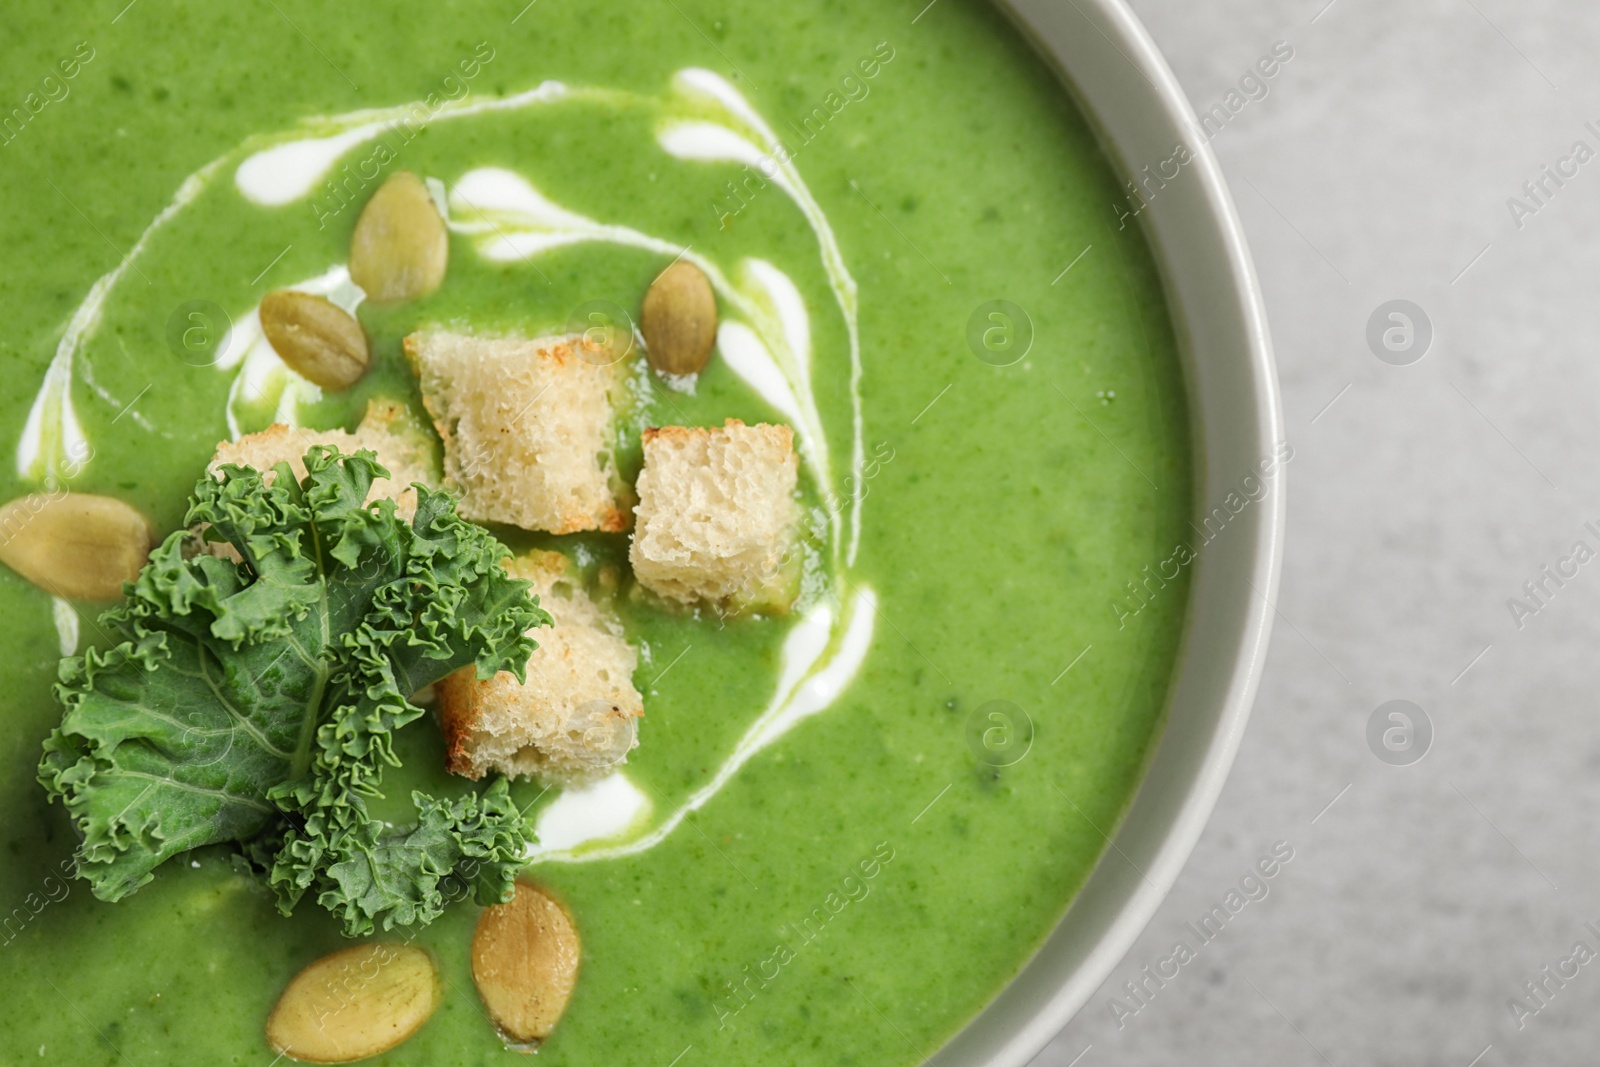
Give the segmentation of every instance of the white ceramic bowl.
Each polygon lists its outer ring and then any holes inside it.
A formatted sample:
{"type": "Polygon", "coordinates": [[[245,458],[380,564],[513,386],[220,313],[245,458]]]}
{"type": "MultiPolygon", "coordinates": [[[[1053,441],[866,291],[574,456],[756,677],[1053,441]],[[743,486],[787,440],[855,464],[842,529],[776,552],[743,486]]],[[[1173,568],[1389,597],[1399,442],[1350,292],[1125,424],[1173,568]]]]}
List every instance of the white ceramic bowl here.
{"type": "MultiPolygon", "coordinates": [[[[1244,508],[1194,562],[1186,631],[1160,743],[1134,800],[1101,861],[1057,928],[1011,984],[929,1062],[940,1067],[1020,1067],[1036,1055],[1089,999],[1127,952],[1176,879],[1214,807],[1248,721],[1274,616],[1284,523],[1284,481],[1280,467],[1266,496],[1244,508]]],[[[1184,94],[1148,34],[1122,0],[1001,0],[1000,4],[1061,75],[1126,178],[1172,157],[1176,146],[1185,145],[1193,157],[1151,200],[1139,216],[1158,261],[1181,346],[1195,440],[1197,523],[1285,440],[1277,384],[1260,289],[1228,189],[1184,94]]]]}

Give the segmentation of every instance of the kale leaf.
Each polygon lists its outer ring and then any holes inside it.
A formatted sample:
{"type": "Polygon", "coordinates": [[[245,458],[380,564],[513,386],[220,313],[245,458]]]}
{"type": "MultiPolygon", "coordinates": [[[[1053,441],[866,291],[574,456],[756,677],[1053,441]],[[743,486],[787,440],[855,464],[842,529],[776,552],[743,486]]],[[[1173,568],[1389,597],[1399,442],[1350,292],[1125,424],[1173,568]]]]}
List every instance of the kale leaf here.
{"type": "Polygon", "coordinates": [[[231,545],[239,562],[201,551],[194,534],[180,530],[158,547],[121,604],[101,616],[101,631],[115,637],[111,647],[62,660],[56,692],[65,710],[61,725],[46,742],[38,777],[52,798],[62,799],[80,835],[76,869],[100,899],[117,901],[151,880],[154,868],[178,853],[207,844],[235,842],[268,878],[286,915],[309,892],[354,936],[437,918],[455,886],[487,905],[507,898],[526,843],[524,825],[503,781],[450,802],[415,793],[416,826],[397,830],[369,814],[386,765],[396,765],[392,733],[424,713],[408,697],[458,668],[474,663],[481,679],[506,669],[520,677],[535,644],[526,632],[550,618],[499,563],[507,552],[490,534],[458,517],[451,497],[419,487],[414,521],[398,518],[392,500],[364,504],[373,478],[388,475],[368,451],[349,456],[315,445],[305,457],[307,477],[299,483],[286,463],[271,475],[231,465],[199,482],[184,525],[204,528],[206,541],[231,545]]]}

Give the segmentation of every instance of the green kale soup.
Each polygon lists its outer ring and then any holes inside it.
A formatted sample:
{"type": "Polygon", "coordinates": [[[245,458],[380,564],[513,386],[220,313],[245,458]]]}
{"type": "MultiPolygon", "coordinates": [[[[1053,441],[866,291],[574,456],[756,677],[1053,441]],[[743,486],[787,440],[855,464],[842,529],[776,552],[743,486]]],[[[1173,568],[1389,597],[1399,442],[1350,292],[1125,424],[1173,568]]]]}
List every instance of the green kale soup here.
{"type": "MultiPolygon", "coordinates": [[[[623,482],[638,477],[644,427],[772,423],[794,427],[807,546],[800,598],[787,614],[673,610],[635,588],[625,532],[553,535],[490,527],[511,550],[560,550],[638,650],[639,744],[609,778],[581,789],[513,782],[529,838],[523,875],[562,902],[583,942],[572,1000],[537,1054],[552,1065],[913,1064],[930,1055],[1013,977],[1060,919],[1106,847],[1157,741],[1186,611],[1187,574],[1158,570],[1185,535],[1191,500],[1190,434],[1176,340],[1155,264],[1092,129],[1053,75],[997,11],[981,3],[487,2],[233,5],[116,1],[14,9],[0,52],[0,239],[4,240],[0,501],[68,490],[119,499],[142,513],[158,541],[177,529],[217,444],[276,424],[352,429],[372,398],[394,399],[427,426],[402,339],[427,326],[536,338],[633,323],[651,280],[677,259],[699,264],[715,286],[721,320],[709,365],[693,381],[658,375],[633,351],[614,449],[623,482]],[[360,300],[346,270],[353,227],[372,193],[402,170],[422,177],[449,229],[449,272],[436,293],[389,306],[360,300]],[[262,297],[291,287],[349,302],[370,342],[371,368],[352,389],[321,389],[287,369],[261,337],[262,297]]],[[[114,643],[101,602],[64,598],[0,567],[4,862],[0,869],[0,1058],[11,1064],[274,1063],[264,1023],[291,978],[316,959],[356,942],[405,942],[437,966],[439,1006],[412,1036],[373,1062],[464,1065],[520,1063],[487,1016],[470,963],[481,905],[466,893],[432,922],[380,928],[355,942],[309,897],[289,915],[238,845],[210,845],[175,856],[123,900],[101,901],[73,871],[79,830],[37,780],[41,749],[63,714],[53,689],[61,659],[114,643]]],[[[447,772],[440,730],[428,713],[398,731],[374,813],[403,827],[413,791],[459,799],[473,786],[447,772]]]]}

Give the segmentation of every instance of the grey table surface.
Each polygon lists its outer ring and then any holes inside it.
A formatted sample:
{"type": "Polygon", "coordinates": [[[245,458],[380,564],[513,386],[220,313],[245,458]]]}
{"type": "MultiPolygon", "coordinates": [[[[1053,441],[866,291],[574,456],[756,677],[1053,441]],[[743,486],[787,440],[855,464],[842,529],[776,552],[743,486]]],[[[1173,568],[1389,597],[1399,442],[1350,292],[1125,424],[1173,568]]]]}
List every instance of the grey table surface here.
{"type": "Polygon", "coordinates": [[[1133,0],[1198,111],[1222,103],[1278,41],[1294,56],[1263,90],[1247,81],[1227,124],[1213,140],[1247,232],[1267,300],[1294,459],[1288,470],[1288,544],[1275,633],[1253,719],[1216,812],[1176,887],[1112,977],[1036,1062],[1043,1067],[1108,1064],[1500,1065],[1594,1063],[1600,1016],[1600,861],[1594,815],[1600,799],[1600,721],[1593,696],[1600,662],[1600,500],[1600,362],[1597,358],[1600,180],[1600,6],[1502,0],[1133,0]],[[1400,367],[1378,359],[1367,342],[1368,319],[1390,299],[1412,300],[1431,321],[1434,339],[1422,359],[1400,367]],[[1366,736],[1375,708],[1395,698],[1415,702],[1433,726],[1425,757],[1406,766],[1378,759],[1366,736]],[[1294,856],[1209,943],[1190,931],[1280,841],[1294,856]],[[1163,961],[1184,940],[1196,957],[1158,985],[1163,961]]]}

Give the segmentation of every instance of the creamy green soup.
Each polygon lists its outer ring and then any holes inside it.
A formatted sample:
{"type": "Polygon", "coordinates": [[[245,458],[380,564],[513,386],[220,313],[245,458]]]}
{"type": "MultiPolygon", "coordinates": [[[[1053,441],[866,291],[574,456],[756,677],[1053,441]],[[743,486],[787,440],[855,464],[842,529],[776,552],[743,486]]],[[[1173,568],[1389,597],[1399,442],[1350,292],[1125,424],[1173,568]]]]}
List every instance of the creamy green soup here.
{"type": "MultiPolygon", "coordinates": [[[[963,0],[933,4],[561,3],[182,5],[16,9],[0,49],[0,231],[10,266],[0,290],[0,501],[70,478],[71,489],[120,497],[170,531],[218,440],[281,420],[350,428],[373,395],[419,402],[399,342],[421,324],[548,335],[636,309],[649,280],[679,254],[721,273],[724,334],[692,392],[639,370],[619,446],[631,477],[643,425],[778,421],[797,425],[814,550],[805,598],[790,617],[729,619],[664,611],[631,590],[624,535],[538,536],[497,528],[509,546],[561,548],[611,600],[640,651],[646,714],[617,792],[589,802],[520,782],[513,791],[552,839],[537,846],[529,874],[566,902],[584,939],[578,990],[541,1057],[551,1064],[917,1063],[930,1054],[1015,974],[1067,908],[1131,798],[1157,734],[1186,607],[1187,577],[1153,575],[1184,535],[1190,500],[1189,430],[1174,337],[1155,267],[1089,127],[1052,75],[993,9],[963,0]],[[335,292],[360,204],[400,168],[431,178],[453,229],[449,278],[437,295],[395,308],[358,307],[377,365],[352,391],[322,395],[250,345],[253,310],[267,291],[297,284],[335,292]]],[[[225,847],[181,856],[125,901],[103,904],[68,875],[75,831],[34,780],[42,741],[60,717],[50,689],[60,655],[98,643],[95,604],[62,604],[9,571],[0,571],[4,861],[0,869],[0,1057],[9,1063],[272,1063],[262,1023],[285,983],[306,963],[344,944],[331,918],[308,903],[288,919],[225,847]]],[[[468,900],[425,929],[392,931],[435,955],[445,988],[441,1008],[414,1037],[374,1063],[517,1063],[484,1017],[468,963],[477,907],[468,900]]],[[[456,793],[430,719],[404,729],[386,788],[398,819],[411,788],[456,793]]]]}

